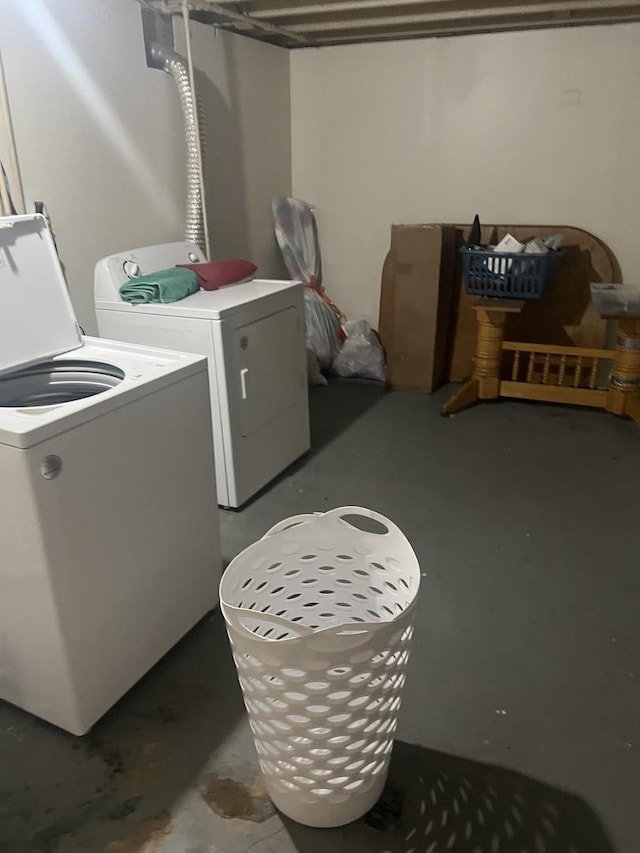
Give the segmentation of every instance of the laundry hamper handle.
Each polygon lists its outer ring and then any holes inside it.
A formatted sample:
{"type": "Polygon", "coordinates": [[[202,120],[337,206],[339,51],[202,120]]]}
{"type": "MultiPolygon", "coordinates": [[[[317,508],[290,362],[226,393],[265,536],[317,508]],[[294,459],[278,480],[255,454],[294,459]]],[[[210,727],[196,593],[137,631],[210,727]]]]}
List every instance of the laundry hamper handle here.
{"type": "Polygon", "coordinates": [[[400,529],[386,517],[375,511],[367,508],[355,506],[342,506],[324,513],[318,512],[295,515],[279,522],[267,531],[262,538],[266,538],[277,534],[311,520],[321,518],[338,520],[351,529],[357,530],[360,535],[372,538],[389,535],[390,534],[400,536],[404,541],[406,538],[400,529]],[[371,519],[385,528],[385,533],[375,533],[358,528],[343,518],[348,515],[361,516],[371,519]]]}
{"type": "Polygon", "coordinates": [[[355,506],[344,506],[329,511],[323,514],[323,518],[337,522],[347,528],[357,532],[360,537],[368,539],[372,543],[378,542],[387,537],[400,540],[408,545],[405,535],[395,524],[382,514],[367,508],[355,506]],[[357,527],[346,519],[345,516],[361,516],[372,520],[384,527],[385,533],[370,532],[357,527]]]}
{"type": "Polygon", "coordinates": [[[262,538],[266,538],[277,534],[295,526],[323,515],[322,513],[317,512],[315,513],[299,514],[283,520],[277,523],[264,534],[262,538]]]}

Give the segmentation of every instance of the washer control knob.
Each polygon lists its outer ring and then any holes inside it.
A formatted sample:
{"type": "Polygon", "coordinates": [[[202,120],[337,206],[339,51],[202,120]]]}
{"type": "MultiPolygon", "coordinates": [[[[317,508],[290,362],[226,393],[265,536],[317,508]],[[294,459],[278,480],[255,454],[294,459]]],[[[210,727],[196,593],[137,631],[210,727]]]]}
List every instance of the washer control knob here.
{"type": "Polygon", "coordinates": [[[193,252],[189,252],[188,258],[191,263],[196,263],[200,262],[200,258],[193,252]]]}
{"type": "Polygon", "coordinates": [[[51,480],[57,478],[61,472],[62,468],[62,459],[57,455],[52,454],[44,457],[41,464],[40,471],[42,477],[48,480],[51,480]]]}
{"type": "Polygon", "coordinates": [[[130,260],[126,260],[123,264],[123,270],[126,275],[130,279],[137,277],[141,275],[141,270],[139,265],[134,261],[130,260]]]}

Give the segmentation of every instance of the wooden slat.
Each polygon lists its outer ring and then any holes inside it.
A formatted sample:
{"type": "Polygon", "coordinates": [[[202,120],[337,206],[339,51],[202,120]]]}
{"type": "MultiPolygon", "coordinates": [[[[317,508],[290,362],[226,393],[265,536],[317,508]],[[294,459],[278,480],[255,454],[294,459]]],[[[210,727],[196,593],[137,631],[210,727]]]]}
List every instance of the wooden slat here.
{"type": "Polygon", "coordinates": [[[590,388],[593,389],[596,387],[597,375],[598,363],[598,359],[594,357],[592,364],[589,385],[590,388]]]}
{"type": "Polygon", "coordinates": [[[512,368],[512,377],[511,377],[513,381],[517,381],[519,376],[520,358],[520,351],[516,351],[515,354],[513,363],[512,368]]]}
{"type": "Polygon", "coordinates": [[[505,381],[500,382],[500,397],[518,398],[542,401],[604,408],[606,402],[607,390],[597,390],[554,386],[554,385],[535,384],[523,382],[505,381]]]}
{"type": "Polygon", "coordinates": [[[530,352],[529,357],[527,373],[527,383],[532,381],[535,365],[535,356],[534,352],[530,352]]]}
{"type": "Polygon", "coordinates": [[[550,354],[592,358],[612,359],[614,354],[614,350],[601,349],[581,347],[549,345],[508,341],[503,341],[503,350],[550,354]]]}
{"type": "Polygon", "coordinates": [[[576,362],[575,368],[574,379],[573,384],[574,388],[578,388],[581,382],[582,366],[582,356],[578,355],[576,362]]]}
{"type": "Polygon", "coordinates": [[[558,378],[558,385],[561,386],[563,385],[565,376],[566,368],[566,364],[567,358],[566,353],[563,353],[561,357],[558,378]]]}

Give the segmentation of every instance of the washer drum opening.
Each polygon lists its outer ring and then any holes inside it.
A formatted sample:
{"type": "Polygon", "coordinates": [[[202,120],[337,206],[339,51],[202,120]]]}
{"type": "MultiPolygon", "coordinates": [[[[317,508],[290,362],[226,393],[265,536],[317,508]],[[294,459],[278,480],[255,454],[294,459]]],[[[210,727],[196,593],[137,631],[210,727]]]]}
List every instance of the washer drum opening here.
{"type": "Polygon", "coordinates": [[[47,361],[23,369],[0,378],[0,407],[18,408],[54,405],[75,401],[99,394],[116,387],[125,377],[124,371],[116,366],[103,362],[87,360],[68,360],[59,362],[47,361]]]}

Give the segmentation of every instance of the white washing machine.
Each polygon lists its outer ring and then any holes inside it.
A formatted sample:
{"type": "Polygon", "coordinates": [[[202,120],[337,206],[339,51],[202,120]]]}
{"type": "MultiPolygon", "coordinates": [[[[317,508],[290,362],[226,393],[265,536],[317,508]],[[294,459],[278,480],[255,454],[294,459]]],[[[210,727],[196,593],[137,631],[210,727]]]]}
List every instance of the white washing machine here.
{"type": "Polygon", "coordinates": [[[95,303],[99,334],[109,338],[199,353],[208,356],[218,496],[220,506],[238,508],[310,447],[306,354],[304,340],[304,311],[302,286],[298,281],[254,280],[227,286],[215,291],[200,291],[175,303],[132,305],[121,301],[118,288],[129,279],[177,265],[204,261],[198,245],[181,242],[134,249],[98,261],[95,272],[95,303]]]}
{"type": "Polygon", "coordinates": [[[0,697],[75,734],[82,734],[216,604],[220,569],[219,536],[206,359],[186,354],[80,336],[51,236],[41,215],[0,218],[0,697]]]}

